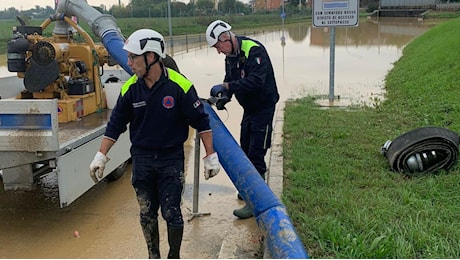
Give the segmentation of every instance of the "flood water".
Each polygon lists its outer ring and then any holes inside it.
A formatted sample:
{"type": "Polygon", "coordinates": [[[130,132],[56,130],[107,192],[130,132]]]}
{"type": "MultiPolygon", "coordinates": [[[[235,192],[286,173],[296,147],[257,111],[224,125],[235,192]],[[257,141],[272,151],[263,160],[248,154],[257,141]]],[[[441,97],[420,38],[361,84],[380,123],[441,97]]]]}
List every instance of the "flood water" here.
{"type": "MultiPolygon", "coordinates": [[[[359,104],[366,103],[375,98],[382,98],[384,77],[391,68],[393,63],[402,55],[403,47],[417,36],[434,26],[431,22],[418,21],[414,18],[391,18],[375,20],[363,18],[360,22],[358,27],[337,27],[335,34],[335,64],[334,91],[335,101],[339,104],[359,104]]],[[[328,97],[330,88],[330,31],[326,28],[312,28],[310,23],[288,25],[275,31],[256,35],[252,37],[262,42],[268,50],[275,70],[277,82],[282,100],[310,95],[316,95],[328,97]],[[281,40],[284,34],[285,40],[284,45],[281,40]]],[[[184,73],[192,80],[204,96],[209,95],[207,91],[211,86],[222,81],[224,66],[222,55],[217,55],[216,49],[203,48],[174,56],[184,73]]]]}
{"type": "MultiPolygon", "coordinates": [[[[130,166],[121,180],[111,183],[103,181],[66,208],[59,208],[56,187],[52,175],[48,182],[45,178],[37,191],[30,192],[5,192],[0,190],[0,258],[147,258],[147,252],[138,220],[138,206],[130,182],[130,166]],[[75,229],[81,233],[79,239],[72,236],[75,229]]],[[[434,26],[432,22],[418,21],[414,18],[392,19],[361,20],[357,28],[336,28],[335,49],[335,68],[334,105],[360,104],[367,103],[376,98],[383,98],[383,79],[393,64],[402,54],[404,46],[412,40],[434,26]]],[[[328,29],[311,27],[311,22],[270,29],[256,35],[247,34],[263,43],[268,50],[273,64],[282,101],[309,95],[321,95],[326,101],[329,94],[330,35],[328,29]],[[283,35],[286,40],[282,43],[283,35]]],[[[238,220],[232,215],[232,209],[243,206],[236,198],[236,190],[225,172],[208,181],[200,180],[199,210],[210,214],[185,223],[184,239],[182,250],[182,258],[217,258],[223,239],[230,237],[244,237],[243,243],[246,247],[238,247],[238,258],[260,258],[257,226],[254,219],[238,220]]],[[[195,85],[200,96],[205,98],[209,96],[209,89],[215,84],[223,82],[224,56],[205,46],[198,48],[172,53],[180,69],[195,85]]],[[[238,138],[241,109],[235,100],[227,104],[228,111],[218,111],[219,115],[234,136],[238,138]]],[[[183,212],[185,219],[192,206],[193,159],[189,159],[187,165],[188,171],[184,196],[183,212]]],[[[0,57],[0,77],[15,76],[6,70],[6,54],[0,57]]],[[[160,236],[162,240],[162,254],[167,254],[166,234],[162,223],[160,236]]],[[[188,143],[189,152],[192,144],[188,143]]]]}

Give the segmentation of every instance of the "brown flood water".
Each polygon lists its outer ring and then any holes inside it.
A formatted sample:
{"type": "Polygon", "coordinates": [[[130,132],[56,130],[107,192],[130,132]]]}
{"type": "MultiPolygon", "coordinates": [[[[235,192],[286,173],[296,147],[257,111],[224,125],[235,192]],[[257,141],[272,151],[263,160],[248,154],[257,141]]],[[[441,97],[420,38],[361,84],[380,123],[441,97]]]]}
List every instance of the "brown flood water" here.
{"type": "MultiPolygon", "coordinates": [[[[50,175],[43,179],[37,190],[30,192],[5,192],[0,190],[0,258],[147,258],[146,246],[138,221],[138,206],[130,181],[130,166],[125,175],[116,182],[103,181],[66,208],[59,208],[56,176],[50,175]],[[72,233],[76,230],[81,234],[77,239],[72,233]]],[[[414,38],[423,33],[434,25],[430,23],[411,19],[361,20],[358,28],[336,28],[335,67],[335,95],[341,98],[333,102],[339,105],[371,103],[375,99],[383,99],[383,79],[391,66],[402,54],[403,47],[414,38]]],[[[209,181],[200,180],[199,213],[211,213],[207,215],[193,218],[190,222],[186,220],[184,238],[181,254],[183,258],[218,258],[224,239],[240,239],[234,255],[238,258],[261,258],[260,235],[254,219],[238,220],[232,215],[232,210],[243,205],[236,198],[236,190],[223,170],[219,175],[209,181]]],[[[321,95],[326,101],[329,93],[329,32],[322,28],[311,28],[310,23],[289,25],[276,31],[253,36],[266,46],[270,54],[275,70],[282,101],[309,95],[321,95]],[[284,35],[286,40],[284,45],[280,39],[284,35]]],[[[224,69],[223,56],[205,46],[197,49],[174,54],[181,71],[194,83],[201,97],[208,97],[210,86],[222,82],[224,69]]],[[[235,100],[226,105],[229,112],[219,111],[219,115],[234,136],[238,138],[241,109],[235,100]]],[[[188,219],[193,206],[193,155],[189,152],[183,207],[184,218],[188,219]]],[[[161,226],[161,251],[164,259],[167,253],[166,231],[162,221],[161,226]]],[[[0,76],[15,75],[7,72],[4,62],[7,57],[1,56],[0,76]]],[[[192,150],[192,137],[186,148],[192,150]]]]}

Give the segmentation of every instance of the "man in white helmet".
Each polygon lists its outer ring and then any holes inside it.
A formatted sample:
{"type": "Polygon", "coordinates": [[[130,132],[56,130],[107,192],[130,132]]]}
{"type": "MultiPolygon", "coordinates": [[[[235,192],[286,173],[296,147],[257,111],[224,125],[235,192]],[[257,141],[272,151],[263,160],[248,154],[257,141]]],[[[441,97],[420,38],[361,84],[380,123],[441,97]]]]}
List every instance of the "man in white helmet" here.
{"type": "Polygon", "coordinates": [[[153,30],[147,29],[136,30],[127,40],[123,48],[128,54],[128,64],[135,74],[122,86],[121,91],[108,123],[100,148],[90,166],[90,174],[95,182],[99,181],[103,176],[105,165],[109,159],[107,154],[120,135],[127,130],[128,123],[131,144],[132,172],[132,182],[140,208],[140,222],[148,248],[149,258],[160,258],[158,219],[158,212],[161,207],[161,213],[167,224],[169,249],[168,258],[180,259],[180,249],[182,240],[184,223],[181,211],[181,199],[184,182],[184,143],[188,137],[189,125],[197,130],[204,145],[206,153],[204,159],[205,179],[215,176],[220,171],[220,167],[217,154],[213,151],[212,134],[207,115],[192,83],[181,74],[173,69],[164,66],[162,59],[166,57],[164,40],[162,35],[153,30]]]}
{"type": "MultiPolygon", "coordinates": [[[[242,107],[244,111],[241,123],[240,140],[240,146],[259,173],[264,180],[267,168],[264,158],[268,149],[271,145],[272,126],[276,103],[278,102],[279,98],[273,67],[268,54],[264,46],[259,42],[244,36],[238,36],[233,33],[229,24],[221,20],[216,20],[207,26],[206,37],[209,46],[216,48],[217,52],[225,55],[225,76],[222,84],[218,84],[212,87],[211,91],[211,96],[220,97],[220,100],[230,100],[233,94],[242,107]]],[[[244,219],[254,216],[252,210],[247,204],[242,208],[234,210],[233,214],[239,218],[244,219]]],[[[217,103],[217,109],[223,109],[225,104],[221,104],[217,103]]],[[[237,198],[242,199],[239,193],[237,198]]]]}

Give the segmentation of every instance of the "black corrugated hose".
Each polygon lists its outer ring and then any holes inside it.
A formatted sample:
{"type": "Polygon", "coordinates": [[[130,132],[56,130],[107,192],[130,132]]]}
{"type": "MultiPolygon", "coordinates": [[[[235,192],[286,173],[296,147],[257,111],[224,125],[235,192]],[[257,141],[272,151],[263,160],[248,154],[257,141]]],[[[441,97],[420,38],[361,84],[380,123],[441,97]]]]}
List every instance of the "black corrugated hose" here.
{"type": "Polygon", "coordinates": [[[416,129],[408,132],[400,136],[393,140],[388,140],[381,149],[381,153],[386,157],[393,171],[409,174],[416,173],[424,173],[435,172],[442,169],[449,170],[455,163],[458,156],[459,138],[458,134],[446,128],[429,126],[416,129]]]}

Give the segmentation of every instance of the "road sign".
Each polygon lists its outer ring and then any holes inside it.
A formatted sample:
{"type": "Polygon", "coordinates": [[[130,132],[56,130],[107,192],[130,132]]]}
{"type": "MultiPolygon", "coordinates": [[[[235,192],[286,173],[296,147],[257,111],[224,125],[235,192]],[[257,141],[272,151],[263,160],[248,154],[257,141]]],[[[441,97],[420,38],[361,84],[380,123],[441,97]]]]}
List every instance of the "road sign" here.
{"type": "Polygon", "coordinates": [[[359,0],[313,0],[313,27],[351,27],[358,26],[359,10],[359,0]]]}

